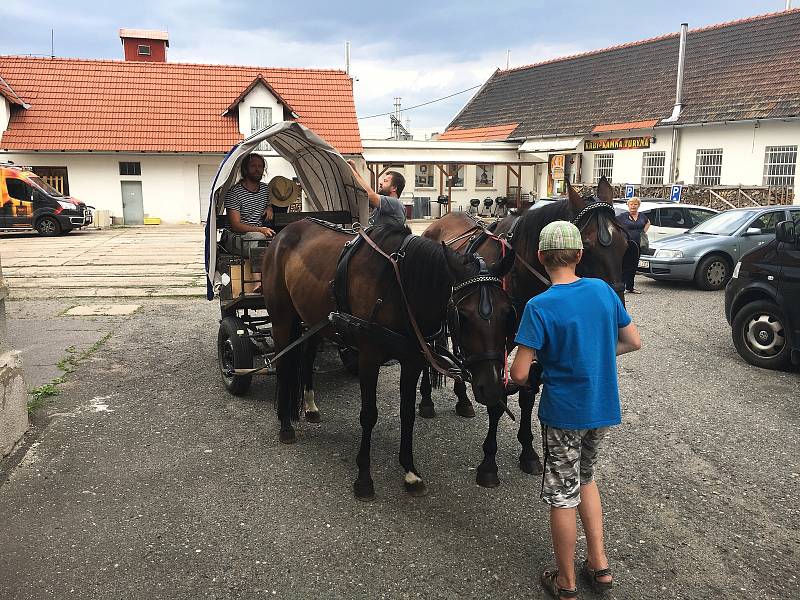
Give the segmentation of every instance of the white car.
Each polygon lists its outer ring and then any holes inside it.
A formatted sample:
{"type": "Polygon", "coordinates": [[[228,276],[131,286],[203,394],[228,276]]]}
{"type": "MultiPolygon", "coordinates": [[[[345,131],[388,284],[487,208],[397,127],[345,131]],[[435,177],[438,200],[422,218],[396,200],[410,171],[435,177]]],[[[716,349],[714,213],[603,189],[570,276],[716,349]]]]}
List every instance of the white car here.
{"type": "MultiPolygon", "coordinates": [[[[639,212],[646,215],[650,221],[651,226],[647,232],[648,240],[652,242],[671,236],[684,233],[689,229],[701,223],[719,213],[719,211],[706,207],[689,204],[678,203],[662,200],[648,201],[650,200],[642,200],[639,212]]],[[[618,216],[627,213],[627,206],[623,203],[615,201],[614,209],[618,216]]]]}

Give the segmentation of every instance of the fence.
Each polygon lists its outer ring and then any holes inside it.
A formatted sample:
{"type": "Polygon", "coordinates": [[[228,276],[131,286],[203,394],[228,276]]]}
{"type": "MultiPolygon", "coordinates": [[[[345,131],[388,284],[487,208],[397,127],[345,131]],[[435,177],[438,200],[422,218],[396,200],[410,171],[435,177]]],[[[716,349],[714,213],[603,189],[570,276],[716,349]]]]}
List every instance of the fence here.
{"type": "MultiPolygon", "coordinates": [[[[720,186],[708,187],[693,185],[683,185],[681,196],[681,202],[699,205],[721,210],[743,207],[793,204],[795,197],[794,188],[785,186],[777,187],[753,186],[720,186]]],[[[635,185],[635,195],[642,198],[656,198],[671,199],[671,185],[651,186],[635,185]]],[[[625,184],[613,185],[615,198],[621,198],[625,196],[625,184]]],[[[582,196],[596,192],[596,186],[584,185],[581,189],[582,196]]]]}

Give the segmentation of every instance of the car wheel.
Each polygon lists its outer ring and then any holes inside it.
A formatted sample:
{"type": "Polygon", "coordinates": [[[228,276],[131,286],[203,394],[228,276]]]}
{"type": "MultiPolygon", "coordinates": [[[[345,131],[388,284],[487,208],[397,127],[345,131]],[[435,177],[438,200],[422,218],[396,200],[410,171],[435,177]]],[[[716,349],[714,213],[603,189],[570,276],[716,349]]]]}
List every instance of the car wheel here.
{"type": "Polygon", "coordinates": [[[44,236],[53,236],[61,234],[61,226],[56,218],[49,216],[45,216],[40,218],[36,225],[36,228],[39,233],[44,236]]]}
{"type": "Polygon", "coordinates": [[[769,301],[759,300],[747,304],[737,312],[732,322],[732,335],[734,344],[738,352],[748,363],[762,368],[773,369],[783,369],[789,366],[791,355],[791,346],[788,342],[785,327],[785,316],[777,305],[769,301]]]}
{"type": "Polygon", "coordinates": [[[723,289],[731,277],[732,271],[730,263],[727,258],[717,254],[713,254],[704,258],[698,266],[695,275],[695,283],[701,289],[711,291],[723,289]]]}

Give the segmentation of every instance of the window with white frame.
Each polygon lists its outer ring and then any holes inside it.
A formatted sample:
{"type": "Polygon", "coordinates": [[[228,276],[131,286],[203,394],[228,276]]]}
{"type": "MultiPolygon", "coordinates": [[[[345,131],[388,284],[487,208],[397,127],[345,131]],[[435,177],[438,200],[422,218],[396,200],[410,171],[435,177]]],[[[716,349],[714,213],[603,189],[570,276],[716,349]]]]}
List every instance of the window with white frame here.
{"type": "Polygon", "coordinates": [[[593,181],[596,185],[604,175],[609,182],[609,184],[612,180],[613,164],[614,155],[610,153],[606,154],[597,154],[594,156],[593,167],[593,181]]]}
{"type": "Polygon", "coordinates": [[[435,169],[433,164],[417,164],[415,170],[415,188],[434,188],[434,173],[435,169]]]}
{"type": "Polygon", "coordinates": [[[765,156],[763,180],[763,186],[794,186],[797,161],[797,145],[791,146],[767,146],[765,150],[765,156]]]}
{"type": "Polygon", "coordinates": [[[464,187],[464,165],[452,164],[448,164],[446,167],[446,172],[447,176],[453,178],[451,183],[452,187],[464,187]]]}
{"type": "Polygon", "coordinates": [[[494,188],[494,165],[476,165],[476,175],[475,188],[494,188]]]}
{"type": "Polygon", "coordinates": [[[665,155],[665,151],[659,151],[655,152],[643,152],[642,166],[641,185],[661,185],[664,183],[665,155]]]}
{"type": "MultiPolygon", "coordinates": [[[[272,125],[272,107],[254,107],[250,107],[251,134],[253,134],[263,130],[272,125]]],[[[263,142],[255,149],[265,151],[270,149],[269,144],[265,142],[263,142]]]]}
{"type": "Polygon", "coordinates": [[[698,185],[709,186],[715,186],[720,184],[723,151],[720,147],[715,149],[697,149],[694,183],[698,185]]]}

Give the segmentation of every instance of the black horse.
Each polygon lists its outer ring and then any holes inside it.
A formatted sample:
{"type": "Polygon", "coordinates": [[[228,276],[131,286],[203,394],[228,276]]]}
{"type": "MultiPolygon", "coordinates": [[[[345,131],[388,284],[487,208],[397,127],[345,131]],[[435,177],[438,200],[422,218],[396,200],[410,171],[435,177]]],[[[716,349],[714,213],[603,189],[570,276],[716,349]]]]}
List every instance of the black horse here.
{"type": "MultiPolygon", "coordinates": [[[[345,276],[337,278],[337,261],[345,244],[358,238],[351,233],[333,230],[315,221],[303,220],[283,228],[265,252],[262,281],[266,305],[272,320],[275,349],[278,353],[301,335],[301,321],[311,327],[325,322],[333,312],[336,326],[326,325],[318,333],[357,349],[361,396],[361,443],[357,459],[359,473],[353,487],[356,498],[369,501],[375,495],[370,470],[371,432],[377,420],[376,389],[379,367],[393,357],[401,363],[400,388],[401,441],[399,458],[404,472],[405,489],[412,495],[426,494],[426,486],[414,462],[412,445],[417,383],[426,361],[412,323],[416,324],[421,336],[433,339],[441,330],[449,309],[456,312],[462,327],[453,341],[468,352],[480,347],[481,359],[465,363],[477,401],[503,410],[505,397],[501,379],[505,338],[498,334],[497,320],[507,320],[513,311],[510,300],[500,286],[501,278],[511,266],[510,260],[496,262],[489,268],[478,257],[459,255],[440,243],[411,234],[407,228],[376,227],[368,234],[375,248],[365,238],[353,253],[345,276]],[[340,286],[336,294],[331,294],[331,281],[340,286]],[[397,273],[389,257],[397,263],[397,273]],[[340,305],[347,304],[346,314],[340,305]]],[[[297,440],[292,422],[299,417],[304,384],[307,416],[319,421],[310,379],[317,336],[310,338],[305,357],[301,344],[277,360],[277,405],[281,442],[292,443],[297,440]]]]}
{"type": "MultiPolygon", "coordinates": [[[[568,197],[537,209],[527,211],[520,216],[508,215],[488,231],[470,217],[453,213],[441,219],[423,234],[427,237],[443,241],[452,241],[455,248],[468,252],[475,251],[488,262],[497,261],[504,251],[504,240],[512,247],[516,260],[505,281],[515,309],[516,320],[498,323],[507,339],[509,349],[513,347],[513,340],[525,305],[529,299],[546,290],[550,284],[544,267],[538,262],[537,253],[540,234],[545,225],[557,220],[572,221],[580,229],[584,245],[584,255],[577,269],[578,276],[601,278],[610,284],[624,302],[623,266],[638,259],[638,247],[629,243],[626,233],[616,222],[612,204],[614,191],[604,177],[598,184],[596,197],[583,198],[568,184],[568,197]]],[[[522,447],[519,462],[520,469],[529,474],[542,473],[541,461],[532,444],[533,437],[531,425],[535,397],[529,387],[519,390],[521,416],[517,437],[522,447]]],[[[503,408],[488,406],[489,430],[483,445],[484,458],[477,470],[476,480],[481,486],[492,487],[499,485],[495,456],[497,451],[496,431],[503,408]]],[[[463,416],[474,415],[464,384],[456,381],[457,412],[463,416]]],[[[434,416],[430,380],[422,382],[420,415],[434,416]]]]}

